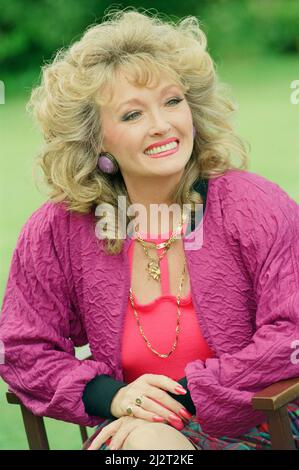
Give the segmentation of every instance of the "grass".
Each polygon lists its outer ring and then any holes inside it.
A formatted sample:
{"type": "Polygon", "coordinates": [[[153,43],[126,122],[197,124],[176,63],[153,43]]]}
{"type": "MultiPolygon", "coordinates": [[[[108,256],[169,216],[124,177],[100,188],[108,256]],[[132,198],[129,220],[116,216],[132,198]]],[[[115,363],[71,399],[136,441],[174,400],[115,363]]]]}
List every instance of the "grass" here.
{"type": "Polygon", "coordinates": [[[280,185],[294,199],[299,203],[299,141],[298,136],[299,114],[299,106],[291,103],[290,96],[292,91],[290,85],[293,80],[299,79],[299,57],[287,57],[283,58],[271,57],[265,57],[254,61],[250,61],[226,63],[219,71],[223,80],[232,84],[233,93],[239,104],[239,108],[236,125],[238,132],[251,144],[250,170],[262,175],[280,185]]]}
{"type": "MultiPolygon", "coordinates": [[[[299,78],[299,57],[265,57],[235,62],[231,61],[219,65],[218,69],[221,79],[231,86],[232,93],[239,105],[239,109],[235,119],[236,127],[240,135],[251,144],[250,166],[249,170],[257,173],[279,184],[294,199],[299,202],[298,176],[299,172],[299,141],[298,137],[299,105],[291,105],[290,96],[291,92],[290,85],[292,81],[299,78]]],[[[32,164],[41,143],[41,137],[26,115],[24,94],[9,87],[9,79],[6,83],[7,95],[5,105],[0,106],[1,122],[0,134],[1,150],[1,189],[0,198],[2,210],[0,215],[1,229],[1,253],[0,298],[2,302],[12,254],[20,230],[30,214],[46,200],[46,196],[38,191],[32,180],[32,164]]],[[[0,378],[0,407],[1,411],[0,432],[0,449],[28,449],[21,420],[19,407],[6,404],[5,397],[6,385],[0,378]]],[[[45,418],[49,434],[50,445],[52,449],[80,449],[81,445],[79,428],[75,425],[45,418]]],[[[94,431],[89,428],[89,435],[94,431]]]]}

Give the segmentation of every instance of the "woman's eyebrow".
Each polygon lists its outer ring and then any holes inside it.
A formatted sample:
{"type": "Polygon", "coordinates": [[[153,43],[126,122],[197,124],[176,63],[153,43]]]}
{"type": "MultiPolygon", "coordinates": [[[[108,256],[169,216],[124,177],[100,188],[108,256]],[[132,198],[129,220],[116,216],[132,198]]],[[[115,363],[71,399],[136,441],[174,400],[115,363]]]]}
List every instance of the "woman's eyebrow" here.
{"type": "MultiPolygon", "coordinates": [[[[137,98],[132,98],[122,103],[118,106],[117,111],[119,111],[124,105],[136,103],[143,104],[143,101],[137,98]]],[[[160,96],[161,95],[167,90],[174,87],[177,87],[177,85],[173,84],[165,86],[160,92],[160,96]]]]}

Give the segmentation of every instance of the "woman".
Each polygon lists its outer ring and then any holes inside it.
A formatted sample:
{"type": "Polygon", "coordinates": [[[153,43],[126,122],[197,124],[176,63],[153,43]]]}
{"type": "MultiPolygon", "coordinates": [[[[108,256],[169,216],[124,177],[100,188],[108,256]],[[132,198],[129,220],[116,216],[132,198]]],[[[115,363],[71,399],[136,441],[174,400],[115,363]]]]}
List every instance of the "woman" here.
{"type": "MultiPolygon", "coordinates": [[[[252,409],[251,398],[255,392],[274,382],[299,375],[299,365],[291,360],[292,342],[298,338],[299,298],[299,206],[278,185],[248,171],[246,146],[232,129],[229,118],[234,108],[218,82],[212,61],[206,50],[206,39],[195,17],[188,17],[176,25],[135,11],[118,11],[101,24],[90,28],[79,42],[57,55],[53,63],[44,67],[42,84],[33,91],[30,104],[43,129],[45,145],[39,161],[51,190],[49,200],[33,213],[22,229],[14,252],[1,315],[0,337],[4,344],[6,361],[0,368],[1,375],[26,406],[36,414],[98,428],[83,449],[249,449],[268,448],[270,444],[265,415],[252,409]],[[74,348],[89,343],[94,360],[80,361],[74,357],[74,348]],[[138,227],[131,222],[136,204],[142,215],[138,227]],[[167,208],[158,219],[150,210],[158,205],[167,208]],[[232,164],[232,154],[240,157],[239,166],[232,164]],[[118,202],[122,196],[125,202],[125,216],[118,202]],[[180,209],[178,214],[170,211],[173,204],[180,209]],[[120,227],[125,219],[125,237],[120,227]]],[[[289,406],[294,435],[299,441],[299,420],[298,403],[289,406]]]]}

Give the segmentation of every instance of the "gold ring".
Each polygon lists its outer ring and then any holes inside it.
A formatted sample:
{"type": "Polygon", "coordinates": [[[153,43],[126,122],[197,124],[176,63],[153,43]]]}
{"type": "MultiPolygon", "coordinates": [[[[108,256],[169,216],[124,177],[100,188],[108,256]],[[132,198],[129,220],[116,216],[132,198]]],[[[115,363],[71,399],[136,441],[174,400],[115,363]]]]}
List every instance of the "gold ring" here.
{"type": "Polygon", "coordinates": [[[141,397],[137,397],[135,400],[135,404],[138,406],[141,406],[142,404],[142,398],[141,397]]]}
{"type": "Polygon", "coordinates": [[[133,410],[131,406],[128,406],[126,410],[129,416],[133,415],[133,410]]]}

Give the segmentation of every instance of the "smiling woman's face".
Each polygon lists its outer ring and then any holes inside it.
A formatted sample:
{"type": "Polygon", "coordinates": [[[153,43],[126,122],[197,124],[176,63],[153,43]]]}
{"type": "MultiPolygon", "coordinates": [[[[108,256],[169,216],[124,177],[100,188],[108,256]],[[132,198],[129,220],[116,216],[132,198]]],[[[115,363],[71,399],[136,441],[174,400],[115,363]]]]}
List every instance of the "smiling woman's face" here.
{"type": "Polygon", "coordinates": [[[181,88],[170,79],[164,76],[155,88],[137,87],[129,83],[124,74],[119,74],[117,85],[114,90],[111,102],[107,105],[101,106],[101,121],[103,133],[103,145],[101,151],[107,151],[115,157],[127,186],[139,179],[173,176],[177,182],[184,172],[185,167],[191,155],[193,147],[193,127],[191,111],[181,88]],[[153,144],[157,144],[168,139],[178,142],[163,150],[168,150],[168,155],[161,158],[159,154],[151,156],[145,153],[146,149],[153,144]]]}

